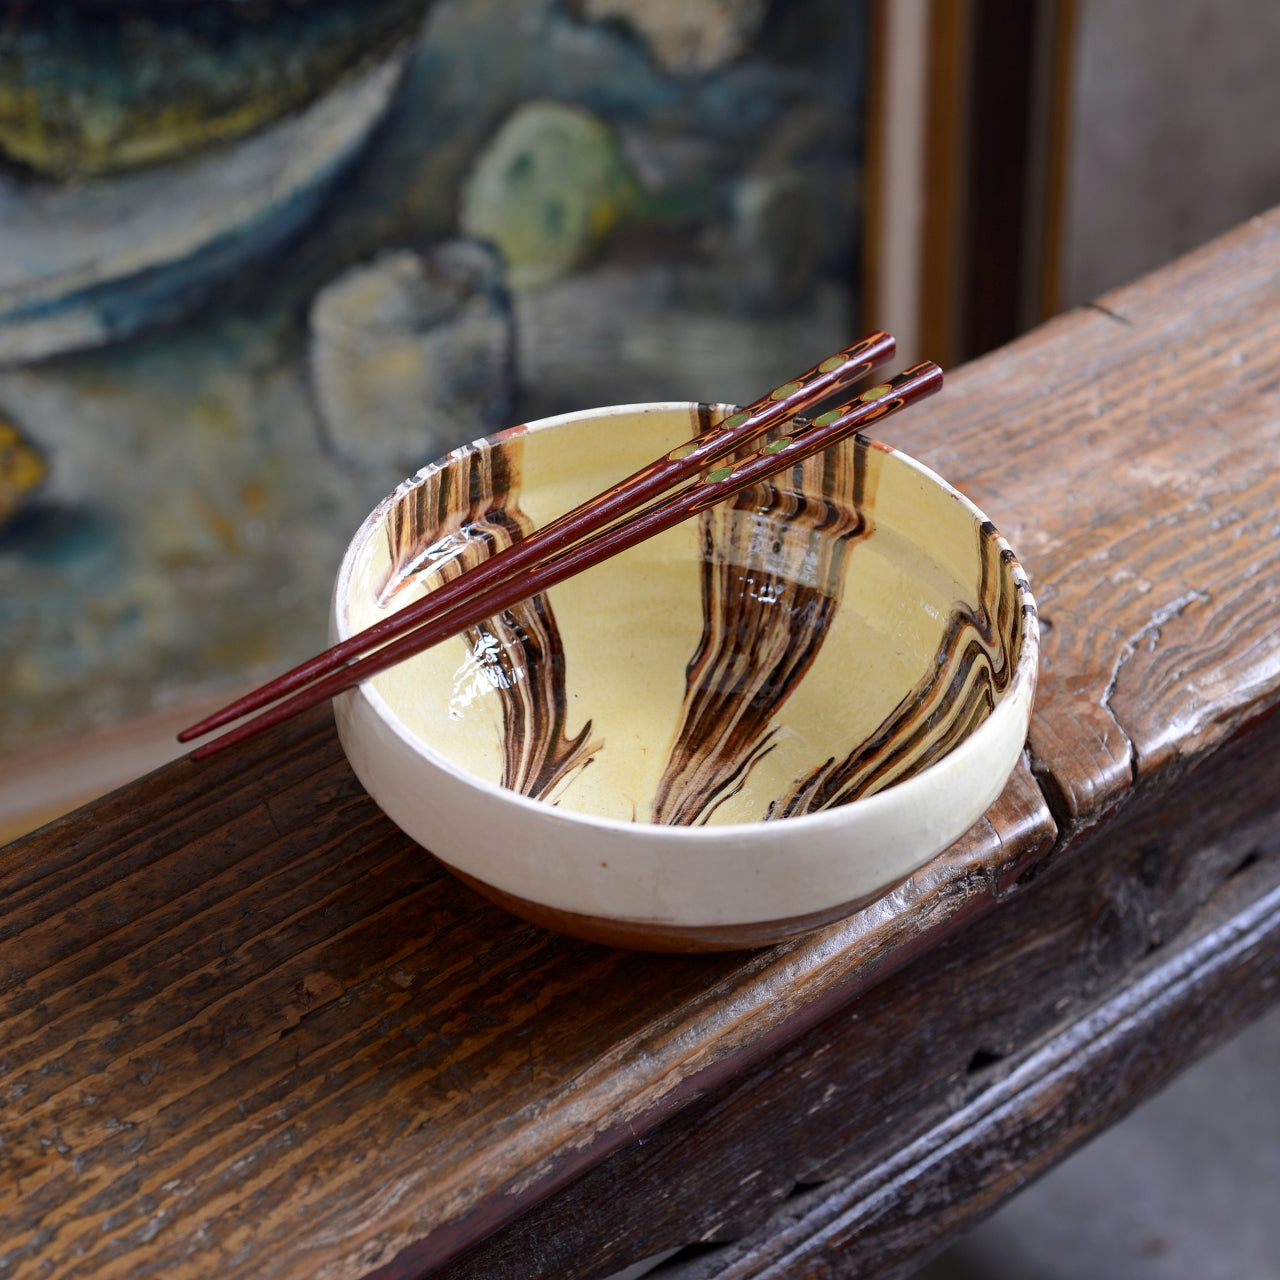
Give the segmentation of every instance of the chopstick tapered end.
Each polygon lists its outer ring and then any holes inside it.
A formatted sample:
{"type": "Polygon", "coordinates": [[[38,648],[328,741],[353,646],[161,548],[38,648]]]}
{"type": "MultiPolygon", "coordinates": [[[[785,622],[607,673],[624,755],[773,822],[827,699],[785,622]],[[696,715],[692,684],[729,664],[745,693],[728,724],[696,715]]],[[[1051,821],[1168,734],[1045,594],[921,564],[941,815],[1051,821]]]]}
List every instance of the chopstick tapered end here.
{"type": "MultiPolygon", "coordinates": [[[[551,568],[566,549],[587,548],[612,518],[625,510],[616,501],[626,495],[632,512],[658,493],[658,485],[669,489],[688,476],[672,476],[668,463],[676,458],[672,453],[576,509],[526,541],[485,562],[413,606],[336,645],[180,732],[176,740],[185,744],[222,728],[227,731],[195,748],[190,758],[201,761],[335,694],[423,646],[412,641],[450,618],[462,628],[466,588],[483,579],[483,589],[500,596],[504,586],[523,581],[516,568],[551,568]]],[[[877,331],[761,399],[727,423],[748,441],[768,426],[829,397],[893,356],[897,346],[891,335],[877,331]]],[[[931,391],[917,383],[902,391],[905,398],[879,412],[888,411],[931,391]]],[[[702,467],[706,433],[696,438],[689,466],[702,467]]],[[[734,443],[730,432],[722,432],[713,459],[734,443]]],[[[922,364],[893,380],[894,386],[926,369],[922,364]]],[[[445,630],[426,643],[436,643],[452,632],[445,630]]],[[[694,505],[685,516],[701,508],[694,505]]]]}
{"type": "Polygon", "coordinates": [[[232,723],[281,695],[275,691],[276,686],[283,685],[293,673],[287,675],[235,700],[192,725],[182,729],[176,737],[179,742],[189,742],[232,723]]]}

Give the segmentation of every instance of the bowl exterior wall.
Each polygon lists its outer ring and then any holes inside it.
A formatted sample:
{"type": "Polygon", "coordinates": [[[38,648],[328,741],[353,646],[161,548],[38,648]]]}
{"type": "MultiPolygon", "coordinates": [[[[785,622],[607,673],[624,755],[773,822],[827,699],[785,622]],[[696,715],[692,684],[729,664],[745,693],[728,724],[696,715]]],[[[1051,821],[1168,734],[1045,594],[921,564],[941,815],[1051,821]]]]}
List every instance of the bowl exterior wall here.
{"type": "Polygon", "coordinates": [[[1031,688],[1015,689],[974,736],[924,773],[865,800],[811,817],[743,826],[688,828],[600,823],[484,787],[422,755],[383,716],[373,700],[359,688],[342,695],[335,707],[339,735],[352,767],[369,793],[398,826],[447,864],[507,894],[584,916],[690,927],[720,927],[804,916],[890,888],[964,833],[994,801],[1019,758],[1029,721],[1031,688]]]}

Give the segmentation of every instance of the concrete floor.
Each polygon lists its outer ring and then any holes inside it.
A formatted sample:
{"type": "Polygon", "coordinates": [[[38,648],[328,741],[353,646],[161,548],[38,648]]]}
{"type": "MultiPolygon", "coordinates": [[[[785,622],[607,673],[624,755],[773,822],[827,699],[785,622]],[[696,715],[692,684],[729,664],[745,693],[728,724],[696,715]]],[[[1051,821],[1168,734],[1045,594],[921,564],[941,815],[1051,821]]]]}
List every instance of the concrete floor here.
{"type": "Polygon", "coordinates": [[[1184,1280],[1280,1280],[1280,1012],[1280,1007],[1178,1078],[1167,1089],[1013,1199],[994,1216],[917,1273],[913,1280],[1184,1280]]]}

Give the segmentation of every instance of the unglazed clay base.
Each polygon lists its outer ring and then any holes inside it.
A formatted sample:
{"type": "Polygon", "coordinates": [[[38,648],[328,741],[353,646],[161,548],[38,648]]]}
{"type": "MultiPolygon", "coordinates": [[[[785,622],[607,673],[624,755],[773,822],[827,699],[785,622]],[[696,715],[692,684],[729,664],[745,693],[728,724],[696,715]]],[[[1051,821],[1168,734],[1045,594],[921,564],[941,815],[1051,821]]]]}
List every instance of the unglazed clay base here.
{"type": "MultiPolygon", "coordinates": [[[[565,931],[650,947],[755,946],[835,918],[890,887],[961,834],[999,793],[1024,743],[1034,683],[1037,640],[1034,605],[1018,563],[983,514],[917,462],[862,438],[836,448],[365,683],[336,702],[341,738],[357,774],[393,820],[493,898],[565,931]]],[[[340,639],[390,614],[721,419],[721,408],[686,404],[621,407],[550,419],[459,450],[407,482],[376,509],[352,542],[335,587],[333,633],[340,639]]]]}
{"type": "Polygon", "coordinates": [[[517,916],[548,929],[594,943],[621,948],[670,953],[696,953],[740,950],[765,946],[799,936],[850,915],[882,896],[879,892],[803,916],[743,924],[711,926],[676,926],[657,921],[611,919],[555,909],[496,889],[454,868],[449,869],[461,880],[483,896],[517,916]]]}

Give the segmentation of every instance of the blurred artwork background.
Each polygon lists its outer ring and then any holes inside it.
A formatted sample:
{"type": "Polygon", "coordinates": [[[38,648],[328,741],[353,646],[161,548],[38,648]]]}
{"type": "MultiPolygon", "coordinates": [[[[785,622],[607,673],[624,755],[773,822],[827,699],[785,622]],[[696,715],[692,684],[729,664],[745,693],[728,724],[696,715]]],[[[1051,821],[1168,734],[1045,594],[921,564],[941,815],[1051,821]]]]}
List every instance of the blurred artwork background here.
{"type": "Polygon", "coordinates": [[[1280,118],[1280,8],[1270,0],[1161,0],[1159,20],[1125,0],[7,0],[0,0],[0,841],[7,812],[46,817],[162,762],[188,714],[323,647],[329,588],[344,545],[369,509],[403,477],[456,444],[511,423],[574,408],[651,399],[748,400],[875,325],[896,333],[903,354],[954,366],[1165,261],[1280,201],[1280,130],[1239,124],[1280,118]],[[60,775],[68,785],[37,802],[34,790],[60,775]]]}
{"type": "Polygon", "coordinates": [[[9,8],[0,35],[0,754],[105,726],[272,673],[323,646],[330,581],[346,542],[372,505],[403,477],[453,446],[513,422],[589,405],[652,399],[751,397],[856,335],[860,184],[868,40],[864,0],[321,0],[85,0],[9,8]]]}

